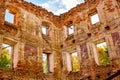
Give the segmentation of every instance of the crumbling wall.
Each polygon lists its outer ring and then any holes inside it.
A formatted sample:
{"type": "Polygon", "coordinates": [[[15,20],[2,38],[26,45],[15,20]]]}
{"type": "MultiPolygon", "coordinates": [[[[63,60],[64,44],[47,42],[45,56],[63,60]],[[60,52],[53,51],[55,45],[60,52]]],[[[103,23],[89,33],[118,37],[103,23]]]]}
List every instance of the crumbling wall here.
{"type": "MultiPolygon", "coordinates": [[[[62,21],[64,26],[63,29],[61,29],[62,34],[61,35],[62,51],[67,58],[66,52],[70,54],[70,53],[76,51],[72,49],[75,47],[79,57],[79,61],[80,71],[78,72],[67,71],[65,72],[70,72],[65,76],[70,80],[80,80],[78,79],[85,80],[87,79],[92,80],[101,80],[105,79],[110,76],[114,73],[114,69],[115,71],[119,70],[119,59],[117,56],[118,53],[119,55],[119,48],[120,47],[116,48],[116,45],[113,44],[117,43],[118,46],[119,40],[119,19],[119,11],[118,4],[116,1],[112,0],[102,0],[104,1],[92,0],[94,1],[89,1],[84,4],[79,5],[61,16],[62,21]],[[97,56],[96,47],[96,43],[99,43],[101,39],[105,39],[106,42],[108,46],[108,50],[110,59],[110,65],[104,66],[97,65],[99,64],[98,54],[97,56]],[[93,13],[96,11],[96,9],[99,16],[99,22],[95,24],[91,24],[90,16],[92,15],[89,15],[93,13]],[[74,27],[74,33],[75,34],[71,35],[66,34],[66,28],[64,27],[68,27],[71,23],[74,27]],[[81,7],[81,8],[78,7],[82,6],[81,7]],[[116,49],[117,49],[117,51],[116,53],[116,49]],[[64,37],[63,35],[64,33],[64,37]]],[[[63,67],[67,68],[69,67],[65,67],[70,65],[67,65],[63,67]]],[[[66,58],[64,61],[67,62],[66,58]]],[[[66,69],[68,70],[70,69],[66,69]]]]}
{"type": "MultiPolygon", "coordinates": [[[[27,80],[31,79],[36,80],[42,80],[43,78],[49,80],[102,80],[106,79],[111,76],[120,69],[120,59],[119,55],[120,51],[119,43],[120,33],[120,12],[119,1],[117,0],[86,0],[86,2],[78,5],[74,8],[73,8],[69,11],[59,16],[56,16],[52,13],[51,13],[44,9],[31,3],[26,2],[22,0],[16,1],[18,0],[6,0],[5,2],[2,0],[0,2],[0,44],[5,43],[7,43],[13,46],[14,50],[13,51],[14,55],[13,56],[13,68],[8,70],[6,69],[0,69],[0,79],[27,80]],[[96,46],[97,42],[98,43],[102,41],[104,41],[107,43],[110,61],[110,64],[105,66],[99,65],[99,61],[96,46]],[[73,52],[77,52],[78,54],[80,71],[76,72],[72,72],[72,66],[68,65],[68,61],[70,65],[71,64],[69,60],[66,56],[73,52]],[[52,71],[46,74],[43,74],[42,61],[42,54],[43,52],[52,54],[50,59],[51,61],[49,62],[53,65],[50,68],[51,70],[52,71]],[[4,20],[5,16],[5,10],[8,9],[11,13],[15,15],[14,20],[15,18],[14,23],[10,23],[4,20]],[[95,24],[92,24],[90,18],[93,13],[97,13],[95,12],[97,11],[99,18],[99,22],[95,24]],[[70,24],[74,26],[74,34],[70,35],[68,35],[67,28],[70,24]],[[45,35],[42,34],[42,30],[41,29],[43,24],[48,26],[48,30],[49,34],[45,35]]],[[[0,48],[0,52],[2,48],[2,46],[1,45],[0,48]]],[[[119,79],[119,77],[117,78],[115,79],[119,79]]]]}

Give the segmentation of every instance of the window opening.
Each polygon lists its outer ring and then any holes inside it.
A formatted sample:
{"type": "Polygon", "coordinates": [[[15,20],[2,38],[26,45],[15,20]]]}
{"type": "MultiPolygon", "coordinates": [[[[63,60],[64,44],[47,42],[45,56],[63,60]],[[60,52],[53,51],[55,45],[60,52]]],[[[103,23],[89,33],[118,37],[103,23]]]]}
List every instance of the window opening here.
{"type": "Polygon", "coordinates": [[[110,64],[110,61],[108,52],[108,48],[106,42],[101,42],[103,43],[100,43],[96,45],[97,47],[99,57],[100,65],[105,65],[110,64]]]}
{"type": "Polygon", "coordinates": [[[14,15],[10,13],[8,9],[5,11],[5,21],[7,21],[11,23],[14,23],[14,15]]]}
{"type": "Polygon", "coordinates": [[[92,25],[93,24],[95,24],[99,22],[99,17],[97,12],[96,14],[95,14],[90,17],[92,25]]]}
{"type": "Polygon", "coordinates": [[[74,25],[68,27],[68,35],[70,35],[74,33],[74,29],[73,26],[74,25]]]}
{"type": "Polygon", "coordinates": [[[42,28],[42,34],[47,35],[47,27],[43,25],[42,28]]]}
{"type": "Polygon", "coordinates": [[[42,57],[43,56],[42,60],[43,58],[43,73],[48,73],[49,71],[49,66],[48,62],[49,64],[48,58],[48,54],[44,53],[43,53],[42,57]]]}
{"type": "Polygon", "coordinates": [[[12,46],[8,44],[3,43],[2,45],[2,49],[0,61],[0,67],[5,68],[11,68],[12,66],[12,46]]]}
{"type": "Polygon", "coordinates": [[[75,52],[71,54],[72,60],[72,68],[73,72],[76,72],[80,70],[79,67],[78,55],[77,52],[75,52]]]}

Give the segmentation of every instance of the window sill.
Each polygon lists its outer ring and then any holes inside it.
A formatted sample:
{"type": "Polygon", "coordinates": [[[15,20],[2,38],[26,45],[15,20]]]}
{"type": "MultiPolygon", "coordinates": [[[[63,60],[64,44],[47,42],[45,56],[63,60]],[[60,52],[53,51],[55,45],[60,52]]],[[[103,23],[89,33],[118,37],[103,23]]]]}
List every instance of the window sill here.
{"type": "Polygon", "coordinates": [[[48,76],[53,76],[55,74],[53,72],[49,72],[47,73],[43,73],[43,75],[47,77],[48,76]]]}
{"type": "Polygon", "coordinates": [[[66,41],[70,40],[74,38],[74,34],[70,34],[72,35],[68,35],[66,41]]]}
{"type": "Polygon", "coordinates": [[[8,32],[12,35],[16,35],[18,31],[18,27],[15,25],[6,21],[5,21],[3,26],[1,26],[1,29],[4,31],[1,33],[8,32]]]}
{"type": "Polygon", "coordinates": [[[17,30],[18,29],[16,25],[8,22],[6,20],[4,23],[5,26],[11,28],[9,29],[13,29],[17,30]]]}
{"type": "Polygon", "coordinates": [[[12,68],[6,68],[0,67],[0,71],[10,71],[14,69],[12,68]]]}
{"type": "Polygon", "coordinates": [[[100,28],[101,24],[99,21],[98,23],[92,24],[90,28],[90,30],[97,29],[95,28],[100,28]]]}

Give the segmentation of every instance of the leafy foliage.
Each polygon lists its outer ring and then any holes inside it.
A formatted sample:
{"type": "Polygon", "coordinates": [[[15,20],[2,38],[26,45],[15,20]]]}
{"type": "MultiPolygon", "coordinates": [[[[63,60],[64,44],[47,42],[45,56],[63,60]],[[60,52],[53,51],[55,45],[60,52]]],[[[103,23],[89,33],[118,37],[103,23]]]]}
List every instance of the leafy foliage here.
{"type": "Polygon", "coordinates": [[[110,61],[108,53],[108,49],[106,45],[102,46],[104,47],[97,47],[99,55],[100,63],[101,65],[106,66],[108,64],[110,64],[110,61]]]}
{"type": "Polygon", "coordinates": [[[48,71],[48,66],[46,58],[44,61],[43,59],[43,73],[47,73],[48,71]]]}
{"type": "Polygon", "coordinates": [[[43,73],[48,73],[48,55],[47,54],[43,54],[43,73]]]}
{"type": "Polygon", "coordinates": [[[11,62],[11,56],[9,50],[5,49],[2,49],[2,51],[0,61],[0,67],[5,68],[10,68],[11,62]]]}
{"type": "Polygon", "coordinates": [[[78,56],[73,55],[72,58],[72,60],[73,72],[75,72],[79,71],[79,67],[78,60],[78,56]]]}

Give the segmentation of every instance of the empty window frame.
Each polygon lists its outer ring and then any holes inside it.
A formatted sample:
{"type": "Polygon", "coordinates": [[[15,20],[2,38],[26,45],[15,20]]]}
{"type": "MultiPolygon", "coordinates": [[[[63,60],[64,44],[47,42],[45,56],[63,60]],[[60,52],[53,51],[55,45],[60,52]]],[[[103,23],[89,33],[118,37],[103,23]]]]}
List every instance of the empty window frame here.
{"type": "Polygon", "coordinates": [[[108,48],[106,42],[103,42],[96,44],[99,58],[99,61],[100,65],[105,65],[103,66],[110,64],[109,53],[108,52],[108,48]]]}
{"type": "Polygon", "coordinates": [[[43,64],[43,73],[48,73],[49,71],[49,54],[45,53],[44,52],[42,56],[43,64]]]}
{"type": "Polygon", "coordinates": [[[5,14],[5,21],[12,23],[14,23],[14,15],[10,13],[8,9],[6,9],[5,14]]]}
{"type": "Polygon", "coordinates": [[[70,35],[74,33],[74,26],[72,25],[70,26],[68,26],[68,35],[70,35]]]}
{"type": "Polygon", "coordinates": [[[96,13],[92,14],[90,17],[91,23],[92,25],[98,23],[100,21],[99,18],[97,11],[96,13]]]}
{"type": "Polygon", "coordinates": [[[42,26],[42,34],[47,35],[47,26],[43,25],[42,26]]]}
{"type": "Polygon", "coordinates": [[[78,72],[80,70],[79,66],[78,53],[76,52],[72,53],[71,52],[71,57],[72,69],[73,72],[78,72]]]}
{"type": "Polygon", "coordinates": [[[0,67],[5,68],[12,68],[12,46],[8,44],[3,43],[2,46],[1,56],[0,61],[0,67]]]}

